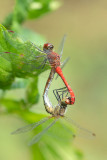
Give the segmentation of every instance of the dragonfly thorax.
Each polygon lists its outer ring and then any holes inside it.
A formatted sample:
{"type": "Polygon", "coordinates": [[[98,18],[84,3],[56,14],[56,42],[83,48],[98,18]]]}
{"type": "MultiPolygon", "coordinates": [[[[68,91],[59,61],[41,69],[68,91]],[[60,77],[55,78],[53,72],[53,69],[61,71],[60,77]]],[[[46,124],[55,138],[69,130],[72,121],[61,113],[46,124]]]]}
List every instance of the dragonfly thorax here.
{"type": "Polygon", "coordinates": [[[57,105],[54,109],[53,116],[57,117],[58,116],[64,116],[64,115],[66,111],[67,105],[62,105],[61,104],[57,105]]]}
{"type": "Polygon", "coordinates": [[[56,68],[58,66],[60,66],[60,56],[58,54],[53,51],[54,46],[50,43],[45,43],[43,47],[43,51],[47,54],[47,58],[51,66],[51,67],[56,68]]]}

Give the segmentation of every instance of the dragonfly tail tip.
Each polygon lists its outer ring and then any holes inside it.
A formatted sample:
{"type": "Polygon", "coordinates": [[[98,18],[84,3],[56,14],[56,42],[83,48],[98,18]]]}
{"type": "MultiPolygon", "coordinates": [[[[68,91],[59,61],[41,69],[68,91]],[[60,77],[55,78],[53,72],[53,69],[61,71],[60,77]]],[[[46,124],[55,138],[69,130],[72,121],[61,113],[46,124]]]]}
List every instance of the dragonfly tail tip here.
{"type": "Polygon", "coordinates": [[[13,135],[16,133],[12,132],[9,134],[13,135]]]}

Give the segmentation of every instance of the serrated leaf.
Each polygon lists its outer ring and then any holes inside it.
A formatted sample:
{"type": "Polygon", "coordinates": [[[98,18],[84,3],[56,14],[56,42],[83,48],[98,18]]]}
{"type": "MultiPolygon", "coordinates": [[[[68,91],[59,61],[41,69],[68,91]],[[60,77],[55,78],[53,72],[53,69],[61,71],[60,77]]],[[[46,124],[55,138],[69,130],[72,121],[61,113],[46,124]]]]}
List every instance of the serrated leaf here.
{"type": "Polygon", "coordinates": [[[3,82],[5,82],[5,88],[9,81],[10,82],[12,83],[12,80],[16,77],[24,78],[29,77],[33,77],[38,75],[50,67],[48,65],[42,69],[40,68],[39,70],[38,67],[43,63],[44,59],[44,54],[45,56],[47,55],[41,52],[40,52],[36,49],[34,44],[31,44],[33,43],[29,41],[25,41],[22,39],[16,34],[12,32],[8,32],[1,24],[0,27],[0,50],[1,48],[0,55],[0,68],[2,77],[0,76],[1,87],[3,82]]]}

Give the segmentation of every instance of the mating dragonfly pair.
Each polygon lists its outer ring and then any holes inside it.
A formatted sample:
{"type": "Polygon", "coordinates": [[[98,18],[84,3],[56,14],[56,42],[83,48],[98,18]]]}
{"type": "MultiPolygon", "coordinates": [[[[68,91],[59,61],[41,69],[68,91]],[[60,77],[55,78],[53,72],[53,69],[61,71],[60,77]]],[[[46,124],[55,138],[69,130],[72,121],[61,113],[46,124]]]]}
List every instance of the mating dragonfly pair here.
{"type": "MultiPolygon", "coordinates": [[[[41,124],[45,123],[48,119],[53,118],[54,118],[54,121],[47,127],[41,132],[34,137],[30,143],[30,145],[31,145],[37,142],[41,137],[49,128],[53,126],[56,121],[61,117],[67,117],[65,116],[65,112],[66,110],[68,105],[71,105],[75,103],[75,97],[74,93],[69,85],[66,80],[63,74],[60,65],[61,67],[61,63],[60,60],[62,56],[65,39],[66,36],[64,36],[64,38],[62,40],[60,50],[60,54],[55,53],[53,50],[53,45],[49,43],[44,44],[43,49],[44,50],[42,50],[36,46],[36,45],[31,42],[32,46],[39,51],[38,52],[42,53],[42,55],[35,55],[35,53],[31,52],[31,56],[29,53],[29,61],[30,62],[26,61],[26,57],[23,53],[19,54],[8,52],[0,52],[1,56],[9,60],[15,55],[16,57],[20,57],[21,59],[21,65],[26,65],[28,68],[30,65],[30,70],[31,68],[33,72],[34,69],[37,69],[36,65],[35,65],[31,63],[32,61],[37,62],[38,59],[42,57],[42,61],[40,67],[39,65],[38,69],[42,69],[45,65],[47,61],[48,61],[51,67],[51,69],[50,74],[45,87],[43,95],[43,99],[45,108],[48,113],[52,115],[51,116],[43,119],[40,121],[29,125],[19,129],[12,133],[12,134],[16,134],[26,132],[35,128],[41,124]],[[65,88],[57,89],[56,89],[53,91],[55,96],[58,101],[58,104],[55,106],[54,107],[48,97],[48,92],[55,73],[57,73],[62,79],[66,87],[65,88]],[[30,56],[33,57],[33,61],[32,58],[30,61],[30,56]],[[7,53],[10,56],[6,56],[7,53]]],[[[78,128],[78,129],[83,131],[87,133],[92,136],[96,135],[95,134],[91,132],[76,125],[78,128]]],[[[69,120],[73,122],[73,124],[75,124],[72,120],[71,118],[66,118],[69,120]]],[[[13,34],[15,33],[12,31],[8,31],[13,34]]],[[[20,68],[20,65],[17,67],[20,68]]]]}
{"type": "MultiPolygon", "coordinates": [[[[72,132],[72,130],[69,130],[69,132],[74,139],[77,136],[85,138],[91,138],[95,137],[95,134],[88,130],[84,128],[79,125],[74,121],[73,121],[71,117],[66,116],[65,113],[67,108],[67,104],[65,103],[65,99],[68,95],[69,93],[65,86],[64,88],[57,89],[53,90],[53,92],[55,96],[58,101],[58,104],[57,105],[53,107],[53,111],[51,115],[52,116],[46,117],[37,122],[35,122],[31,124],[25,126],[21,128],[19,128],[13,132],[12,131],[12,135],[20,134],[28,132],[33,130],[39,126],[43,124],[51,119],[53,119],[53,121],[44,129],[33,137],[31,141],[30,141],[28,145],[30,146],[38,142],[41,138],[55,123],[62,118],[66,121],[69,122],[69,123],[71,126],[72,127],[76,130],[76,133],[72,132]]],[[[52,103],[51,106],[52,108],[52,103]]]]}

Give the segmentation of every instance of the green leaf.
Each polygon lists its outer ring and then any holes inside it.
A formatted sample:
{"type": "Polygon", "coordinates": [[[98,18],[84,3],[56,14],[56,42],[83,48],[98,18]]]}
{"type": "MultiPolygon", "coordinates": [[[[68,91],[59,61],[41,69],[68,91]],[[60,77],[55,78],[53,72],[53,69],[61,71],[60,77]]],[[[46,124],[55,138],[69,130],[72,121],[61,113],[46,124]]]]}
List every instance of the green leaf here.
{"type": "Polygon", "coordinates": [[[27,88],[26,95],[27,103],[34,104],[38,102],[39,98],[39,93],[37,88],[38,84],[38,78],[36,77],[37,78],[31,79],[31,82],[30,82],[28,87],[27,88]]]}
{"type": "MultiPolygon", "coordinates": [[[[29,41],[24,41],[21,37],[16,34],[12,32],[8,32],[1,24],[0,26],[0,62],[1,60],[0,68],[1,74],[0,78],[0,82],[1,88],[3,88],[10,85],[13,81],[15,77],[25,78],[28,77],[33,77],[37,76],[41,73],[49,68],[49,65],[45,66],[42,70],[42,68],[38,69],[42,64],[44,60],[44,57],[42,57],[47,55],[41,52],[36,49],[34,44],[32,44],[32,42],[28,40],[29,41]],[[4,53],[5,52],[7,53],[4,53]]],[[[42,50],[41,46],[37,46],[40,47],[42,50]]]]}
{"type": "Polygon", "coordinates": [[[22,101],[18,101],[9,99],[4,98],[6,99],[3,98],[1,99],[0,100],[0,104],[3,105],[1,106],[5,108],[5,112],[12,113],[16,113],[20,111],[20,109],[21,111],[24,105],[25,107],[24,101],[20,100],[22,101]]]}
{"type": "Polygon", "coordinates": [[[42,0],[34,0],[30,5],[28,14],[28,18],[32,19],[37,18],[45,14],[54,10],[55,10],[60,7],[60,2],[51,0],[44,0],[46,1],[42,0]]]}
{"type": "Polygon", "coordinates": [[[10,88],[13,89],[15,89],[26,88],[26,87],[29,83],[29,79],[17,78],[15,78],[15,80],[12,84],[10,88]]]}
{"type": "Polygon", "coordinates": [[[61,4],[59,1],[55,0],[56,1],[52,0],[25,0],[27,1],[23,0],[16,0],[16,3],[14,8],[14,12],[9,14],[6,18],[3,23],[3,25],[9,29],[9,28],[13,28],[17,27],[18,24],[22,24],[25,20],[30,19],[35,19],[46,14],[47,13],[51,12],[59,8],[61,4]]]}

